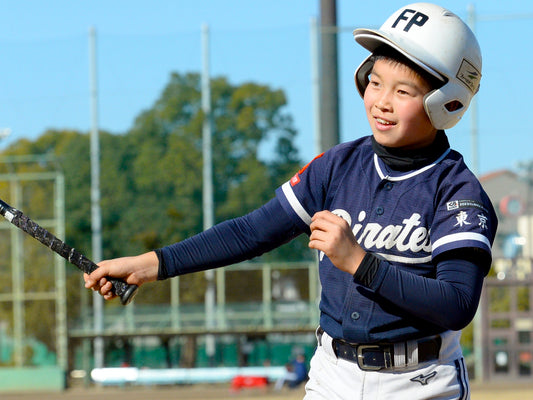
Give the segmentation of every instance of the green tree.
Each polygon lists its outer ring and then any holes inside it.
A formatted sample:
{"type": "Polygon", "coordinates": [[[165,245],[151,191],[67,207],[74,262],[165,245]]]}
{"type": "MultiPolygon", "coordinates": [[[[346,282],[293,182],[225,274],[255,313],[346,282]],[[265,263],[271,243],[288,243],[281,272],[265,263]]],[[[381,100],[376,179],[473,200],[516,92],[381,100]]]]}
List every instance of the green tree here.
{"type": "MultiPolygon", "coordinates": [[[[104,258],[136,254],[184,239],[202,230],[202,125],[205,117],[201,108],[200,76],[194,73],[184,74],[172,73],[169,82],[153,106],[140,114],[129,131],[120,135],[100,131],[101,198],[103,233],[104,258]]],[[[223,77],[212,79],[214,192],[216,222],[244,214],[261,205],[273,197],[275,188],[288,179],[301,165],[293,140],[296,134],[291,117],[286,110],[287,101],[283,91],[253,83],[232,85],[223,77]],[[261,148],[267,143],[273,148],[266,157],[260,157],[261,148]]],[[[34,141],[21,140],[6,150],[4,154],[50,154],[55,156],[65,176],[66,188],[66,242],[90,255],[91,244],[90,197],[90,153],[89,134],[66,130],[49,130],[34,141]]],[[[286,259],[297,260],[310,257],[306,244],[300,239],[267,256],[270,259],[286,259]]],[[[203,275],[198,274],[185,277],[181,284],[190,300],[202,301],[204,290],[203,275]]],[[[145,298],[140,294],[139,300],[153,302],[168,301],[168,285],[158,283],[158,289],[145,298]]],[[[80,285],[69,285],[69,298],[77,299],[80,285]]],[[[69,276],[79,277],[76,271],[69,268],[69,276]]],[[[42,190],[37,188],[34,197],[42,190]]]]}
{"type": "MultiPolygon", "coordinates": [[[[123,139],[127,146],[124,170],[132,197],[130,207],[120,206],[120,220],[116,228],[115,243],[121,243],[122,248],[115,248],[112,256],[147,250],[184,239],[202,230],[202,128],[205,117],[201,109],[200,76],[196,74],[172,74],[170,81],[153,107],[139,115],[133,127],[123,139]],[[127,235],[118,241],[119,235],[127,235]]],[[[273,196],[275,188],[290,177],[300,165],[297,152],[292,142],[296,133],[292,125],[292,119],[284,110],[286,98],[281,90],[273,90],[266,86],[250,83],[234,87],[224,78],[212,79],[213,139],[213,164],[215,217],[217,222],[241,215],[263,204],[273,196]],[[266,142],[275,143],[274,149],[267,159],[260,159],[260,147],[266,142]]],[[[203,297],[205,283],[202,274],[183,278],[187,295],[200,301],[203,297]]],[[[288,246],[292,249],[284,253],[300,260],[308,251],[301,241],[288,246]]],[[[169,295],[161,288],[159,292],[163,298],[169,295]]]]}
{"type": "MultiPolygon", "coordinates": [[[[129,148],[125,153],[131,156],[126,162],[124,168],[136,206],[121,210],[123,223],[129,228],[120,227],[121,232],[135,231],[135,226],[142,222],[143,230],[141,235],[129,235],[150,245],[161,245],[180,240],[202,230],[202,144],[201,135],[204,116],[201,110],[200,77],[196,74],[172,74],[170,82],[152,108],[144,112],[137,118],[133,127],[123,139],[129,148]]],[[[215,215],[217,221],[237,216],[256,208],[273,196],[274,189],[285,180],[300,166],[296,150],[291,143],[296,133],[292,125],[292,119],[283,111],[287,100],[281,91],[274,91],[265,86],[250,84],[233,87],[223,77],[212,81],[214,187],[215,215]],[[267,141],[278,143],[267,161],[259,158],[260,146],[267,141]]],[[[136,250],[139,243],[134,243],[136,250]]]]}

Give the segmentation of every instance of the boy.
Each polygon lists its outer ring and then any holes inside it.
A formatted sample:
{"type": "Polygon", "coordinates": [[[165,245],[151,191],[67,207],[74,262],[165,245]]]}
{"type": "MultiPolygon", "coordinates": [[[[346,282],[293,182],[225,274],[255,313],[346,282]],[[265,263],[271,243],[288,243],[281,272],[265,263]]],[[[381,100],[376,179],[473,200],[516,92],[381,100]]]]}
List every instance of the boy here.
{"type": "Polygon", "coordinates": [[[304,233],[309,234],[309,247],[318,251],[321,284],[320,325],[317,330],[318,347],[312,359],[305,399],[469,399],[468,380],[459,342],[460,332],[472,319],[477,308],[483,281],[491,266],[491,249],[497,226],[497,219],[489,199],[458,153],[450,149],[444,130],[454,126],[466,110],[479,85],[481,74],[481,55],[475,36],[457,16],[435,4],[417,3],[402,8],[393,14],[379,30],[356,29],[354,39],[372,53],[355,72],[356,86],[363,100],[372,135],[336,146],[316,158],[276,191],[276,197],[259,209],[243,217],[224,222],[185,241],[134,257],[103,261],[98,269],[86,278],[86,287],[98,290],[107,299],[114,297],[104,276],[118,277],[137,285],[150,281],[234,263],[262,254],[304,233]]]}

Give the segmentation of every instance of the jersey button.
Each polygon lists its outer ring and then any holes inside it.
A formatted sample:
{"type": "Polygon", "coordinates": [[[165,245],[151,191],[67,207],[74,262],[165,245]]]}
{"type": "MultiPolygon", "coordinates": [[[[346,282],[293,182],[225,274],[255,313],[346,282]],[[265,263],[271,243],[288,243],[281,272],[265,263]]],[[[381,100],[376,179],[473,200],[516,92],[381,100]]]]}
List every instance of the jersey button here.
{"type": "Polygon", "coordinates": [[[376,214],[379,215],[383,215],[384,211],[384,208],[382,207],[377,207],[376,210],[376,214]]]}
{"type": "Polygon", "coordinates": [[[391,182],[387,182],[386,184],[385,182],[384,189],[390,191],[393,187],[393,183],[391,182]]]}
{"type": "Polygon", "coordinates": [[[351,313],[351,316],[352,320],[358,320],[360,318],[360,314],[357,312],[355,311],[351,313]]]}

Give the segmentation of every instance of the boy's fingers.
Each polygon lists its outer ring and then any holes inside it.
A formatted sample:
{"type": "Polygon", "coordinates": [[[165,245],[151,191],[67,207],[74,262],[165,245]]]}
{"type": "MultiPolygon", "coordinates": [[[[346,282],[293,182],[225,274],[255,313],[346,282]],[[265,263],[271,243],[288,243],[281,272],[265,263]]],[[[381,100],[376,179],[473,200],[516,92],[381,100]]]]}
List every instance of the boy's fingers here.
{"type": "Polygon", "coordinates": [[[114,295],[113,294],[113,288],[112,283],[106,280],[102,279],[100,283],[101,283],[99,292],[104,296],[114,295]]]}
{"type": "Polygon", "coordinates": [[[101,268],[97,268],[96,270],[89,274],[84,274],[85,283],[85,287],[87,288],[91,288],[95,290],[99,290],[101,288],[108,282],[106,278],[105,279],[106,274],[104,270],[101,268]]]}
{"type": "Polygon", "coordinates": [[[88,281],[92,282],[94,284],[100,281],[106,276],[108,275],[108,272],[107,272],[105,267],[100,267],[91,272],[91,273],[88,277],[88,281]]]}

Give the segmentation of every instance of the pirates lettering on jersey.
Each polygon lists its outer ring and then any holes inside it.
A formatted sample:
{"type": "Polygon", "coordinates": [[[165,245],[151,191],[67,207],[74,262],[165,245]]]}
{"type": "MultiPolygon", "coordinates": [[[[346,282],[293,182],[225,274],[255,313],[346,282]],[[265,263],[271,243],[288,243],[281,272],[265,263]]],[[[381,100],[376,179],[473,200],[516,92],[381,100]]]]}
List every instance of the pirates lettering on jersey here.
{"type": "MultiPolygon", "coordinates": [[[[364,223],[367,215],[365,211],[361,211],[358,215],[357,222],[351,229],[357,241],[368,251],[380,252],[380,250],[388,250],[395,249],[399,252],[403,253],[409,251],[413,253],[422,253],[423,261],[430,261],[431,245],[428,228],[421,226],[421,215],[417,213],[413,213],[410,217],[403,220],[401,225],[389,225],[383,226],[375,222],[364,223]]],[[[331,212],[342,218],[352,227],[352,218],[346,210],[341,209],[337,209],[331,212]]],[[[421,262],[420,258],[416,258],[411,262],[421,262]]],[[[320,260],[323,259],[324,254],[320,252],[320,260]]]]}
{"type": "MultiPolygon", "coordinates": [[[[403,219],[402,225],[391,225],[383,226],[374,222],[368,223],[364,226],[360,223],[354,225],[353,232],[359,243],[369,250],[374,248],[378,250],[383,249],[389,250],[395,248],[400,252],[410,251],[414,253],[424,252],[431,253],[431,245],[428,227],[420,226],[421,222],[421,215],[417,213],[413,213],[409,218],[403,219]]],[[[364,211],[359,214],[358,220],[361,222],[367,217],[364,211]]]]}

